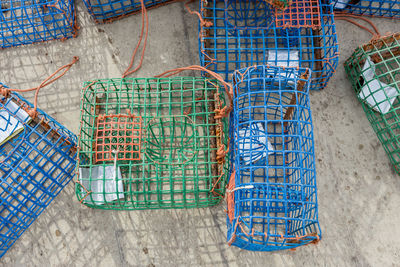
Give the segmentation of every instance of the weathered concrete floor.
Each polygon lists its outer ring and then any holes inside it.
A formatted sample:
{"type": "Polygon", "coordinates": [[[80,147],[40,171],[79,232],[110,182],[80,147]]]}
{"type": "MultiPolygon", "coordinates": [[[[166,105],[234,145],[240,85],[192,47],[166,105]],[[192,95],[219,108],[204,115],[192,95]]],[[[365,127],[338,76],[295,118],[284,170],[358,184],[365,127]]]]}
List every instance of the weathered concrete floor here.
{"type": "MultiPolygon", "coordinates": [[[[400,215],[398,211],[400,202],[400,177],[393,172],[385,153],[358,103],[344,72],[343,62],[357,46],[369,40],[370,36],[354,26],[338,20],[337,28],[340,45],[340,64],[335,76],[325,90],[311,94],[316,146],[319,215],[323,238],[320,244],[308,246],[292,251],[269,253],[255,253],[228,246],[226,242],[226,231],[224,205],[205,209],[120,212],[94,210],[81,206],[74,196],[74,186],[72,181],[59,196],[25,233],[0,262],[4,266],[16,265],[59,266],[124,266],[128,265],[147,266],[203,265],[262,266],[400,266],[400,215]]],[[[60,122],[76,133],[78,129],[80,93],[82,82],[97,78],[119,77],[128,64],[132,50],[138,39],[140,28],[140,15],[135,15],[108,25],[95,25],[79,0],[79,20],[81,27],[79,37],[72,40],[0,50],[0,80],[13,87],[26,88],[36,85],[59,66],[70,62],[73,56],[79,56],[80,60],[67,75],[51,87],[42,89],[40,100],[40,107],[57,118],[60,122]]],[[[187,13],[181,2],[149,11],[150,21],[150,31],[148,48],[143,67],[135,77],[149,77],[175,67],[198,63],[197,28],[197,18],[187,13]]],[[[400,30],[399,23],[385,19],[372,19],[383,32],[400,30]]]]}

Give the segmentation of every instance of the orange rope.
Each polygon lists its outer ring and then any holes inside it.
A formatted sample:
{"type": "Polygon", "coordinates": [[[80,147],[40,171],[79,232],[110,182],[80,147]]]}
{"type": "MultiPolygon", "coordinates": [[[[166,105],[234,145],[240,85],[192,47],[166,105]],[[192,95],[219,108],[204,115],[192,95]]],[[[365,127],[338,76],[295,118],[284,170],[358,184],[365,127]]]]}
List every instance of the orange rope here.
{"type": "Polygon", "coordinates": [[[149,24],[147,10],[144,3],[144,0],[140,0],[141,4],[142,20],[142,25],[140,37],[136,47],[135,48],[131,58],[130,64],[123,74],[122,78],[127,78],[125,77],[131,74],[132,74],[141,68],[143,62],[145,50],[146,49],[148,34],[148,28],[149,24]],[[134,60],[139,47],[142,41],[143,37],[145,24],[146,24],[146,29],[142,52],[139,64],[138,65],[135,69],[131,70],[130,70],[133,66],[134,60]]]}
{"type": "Polygon", "coordinates": [[[335,13],[335,19],[340,20],[344,20],[353,24],[367,31],[373,35],[374,37],[378,37],[381,36],[381,35],[378,29],[373,22],[366,18],[359,16],[351,14],[343,13],[335,13]],[[351,19],[349,18],[353,18],[360,19],[366,22],[371,25],[371,26],[375,32],[375,34],[373,31],[351,19]]]}
{"type": "Polygon", "coordinates": [[[228,242],[228,245],[231,246],[233,242],[234,242],[236,238],[236,234],[237,228],[239,224],[239,222],[240,216],[238,216],[231,238],[228,242]]]}
{"type": "Polygon", "coordinates": [[[296,241],[309,237],[317,237],[317,240],[319,240],[319,236],[317,234],[317,236],[313,233],[309,234],[306,234],[301,236],[297,236],[297,235],[294,237],[284,237],[281,233],[280,236],[282,239],[290,240],[294,240],[296,241]]]}
{"type": "Polygon", "coordinates": [[[26,89],[16,89],[6,88],[2,86],[0,86],[0,92],[4,97],[8,97],[11,91],[16,92],[22,92],[37,91],[35,92],[34,105],[34,109],[26,113],[28,113],[34,119],[37,115],[37,104],[38,96],[40,89],[49,85],[57,80],[66,74],[66,73],[79,59],[78,57],[74,57],[72,62],[68,64],[61,67],[48,77],[37,87],[26,89]],[[56,75],[63,70],[63,72],[57,76],[56,75]]]}
{"type": "Polygon", "coordinates": [[[227,201],[227,210],[228,216],[230,223],[232,223],[234,219],[235,203],[235,199],[233,189],[234,191],[235,185],[235,170],[233,170],[230,177],[229,182],[227,186],[226,203],[227,201]]]}
{"type": "Polygon", "coordinates": [[[201,26],[209,27],[213,26],[213,23],[210,21],[205,21],[199,12],[191,10],[189,6],[187,5],[190,3],[194,2],[194,0],[189,0],[189,1],[185,3],[185,6],[189,13],[193,15],[197,15],[200,21],[201,26]]]}

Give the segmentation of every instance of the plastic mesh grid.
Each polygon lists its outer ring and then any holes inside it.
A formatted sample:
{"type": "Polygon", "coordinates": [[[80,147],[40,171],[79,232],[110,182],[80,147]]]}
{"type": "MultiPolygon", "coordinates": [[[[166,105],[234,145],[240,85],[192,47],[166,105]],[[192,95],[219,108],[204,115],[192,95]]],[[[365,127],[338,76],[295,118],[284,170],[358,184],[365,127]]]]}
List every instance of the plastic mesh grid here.
{"type": "MultiPolygon", "coordinates": [[[[97,23],[101,23],[110,22],[116,19],[118,19],[131,14],[136,13],[141,11],[141,4],[140,0],[83,0],[89,12],[97,23]]],[[[176,0],[143,0],[147,9],[152,8],[169,3],[176,0]]]]}
{"type": "Polygon", "coordinates": [[[283,10],[276,9],[275,13],[276,19],[276,27],[292,28],[296,28],[309,27],[316,29],[320,28],[321,24],[321,18],[320,13],[319,0],[296,0],[289,6],[283,10]]]}
{"type": "Polygon", "coordinates": [[[132,115],[127,115],[120,114],[116,115],[102,116],[97,117],[96,140],[95,152],[96,162],[105,161],[113,161],[114,159],[121,160],[140,160],[141,132],[142,134],[142,118],[132,115]]]}
{"type": "Polygon", "coordinates": [[[396,171],[400,174],[400,145],[399,141],[400,133],[400,105],[398,97],[400,93],[400,33],[396,33],[370,42],[356,49],[350,58],[345,63],[345,70],[350,80],[360,102],[370,122],[392,163],[396,171]]]}
{"type": "Polygon", "coordinates": [[[40,42],[57,39],[65,39],[75,37],[77,33],[75,13],[74,4],[73,0],[40,0],[6,0],[0,2],[0,48],[4,48],[40,42]]]}
{"type": "Polygon", "coordinates": [[[235,173],[231,179],[235,179],[233,194],[234,208],[234,219],[227,218],[229,243],[245,249],[259,251],[266,251],[286,249],[318,241],[320,237],[320,230],[318,221],[316,181],[313,130],[309,98],[310,70],[303,68],[288,68],[284,69],[277,67],[257,66],[236,71],[233,76],[234,88],[234,109],[231,117],[232,155],[233,169],[235,173]]]}
{"type": "Polygon", "coordinates": [[[383,17],[394,18],[400,18],[400,2],[397,0],[334,0],[332,1],[335,11],[345,12],[354,14],[359,15],[363,15],[383,17]]]}
{"type": "Polygon", "coordinates": [[[131,210],[136,209],[182,208],[203,207],[219,203],[225,192],[229,165],[228,160],[217,158],[217,151],[221,144],[228,146],[227,120],[216,118],[215,110],[223,106],[224,102],[215,86],[215,81],[209,82],[206,78],[178,77],[177,78],[143,79],[120,79],[100,80],[86,83],[82,101],[81,126],[79,144],[79,179],[76,185],[76,195],[83,204],[94,208],[131,210]],[[139,160],[124,160],[117,158],[112,154],[113,159],[109,162],[95,162],[94,157],[94,144],[98,127],[96,123],[99,116],[115,116],[119,114],[132,114],[142,118],[141,139],[139,149],[139,160]]]}
{"type": "Polygon", "coordinates": [[[248,1],[208,1],[202,0],[200,9],[202,16],[206,22],[211,22],[212,26],[205,24],[200,24],[199,45],[201,65],[215,72],[224,75],[226,80],[230,80],[234,70],[261,64],[285,66],[295,66],[308,67],[313,71],[311,89],[323,89],[335,71],[338,63],[338,47],[332,5],[319,3],[321,22],[321,27],[316,28],[306,27],[297,28],[293,27],[286,28],[276,27],[275,18],[275,10],[263,1],[252,0],[248,1]]]}
{"type": "Polygon", "coordinates": [[[22,120],[18,115],[21,109],[32,108],[31,104],[14,92],[8,99],[1,98],[0,105],[1,119],[8,121],[7,125],[2,125],[0,130],[5,131],[4,127],[10,127],[10,120],[18,121],[23,126],[23,130],[0,146],[0,198],[1,202],[0,209],[0,257],[2,257],[13,244],[44,210],[73,177],[76,165],[76,136],[70,132],[42,111],[38,110],[38,118],[33,120],[22,120]]]}
{"type": "Polygon", "coordinates": [[[270,4],[275,7],[281,9],[283,9],[291,4],[292,1],[288,0],[264,0],[265,2],[270,4]]]}

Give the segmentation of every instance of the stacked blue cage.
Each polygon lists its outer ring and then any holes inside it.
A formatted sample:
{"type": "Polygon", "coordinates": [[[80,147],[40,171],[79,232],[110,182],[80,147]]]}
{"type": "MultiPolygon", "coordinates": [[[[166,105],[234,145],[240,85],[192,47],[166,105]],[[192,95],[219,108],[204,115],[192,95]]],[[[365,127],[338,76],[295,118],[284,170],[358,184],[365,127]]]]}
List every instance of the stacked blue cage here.
{"type": "Polygon", "coordinates": [[[14,131],[14,135],[10,135],[9,139],[3,140],[0,146],[0,198],[1,202],[0,211],[0,259],[22,234],[35,220],[68,183],[73,178],[76,165],[76,136],[69,131],[52,118],[42,111],[38,109],[38,116],[34,118],[29,117],[25,111],[33,106],[17,93],[12,93],[9,97],[0,97],[0,131],[2,137],[6,131],[14,131]]]}
{"type": "Polygon", "coordinates": [[[58,39],[65,39],[75,37],[77,33],[75,10],[73,0],[6,0],[0,2],[0,48],[4,48],[40,42],[58,39]]]}
{"type": "MultiPolygon", "coordinates": [[[[97,23],[103,23],[112,21],[120,18],[130,14],[136,13],[141,11],[141,0],[83,0],[89,12],[97,23]]],[[[165,4],[174,0],[143,0],[146,8],[150,8],[165,4]]]]}
{"type": "Polygon", "coordinates": [[[230,179],[234,179],[233,187],[228,188],[228,216],[227,222],[228,230],[228,241],[237,247],[257,251],[269,251],[293,248],[320,240],[320,229],[318,221],[317,198],[313,129],[309,97],[310,78],[311,72],[308,68],[282,68],[262,65],[235,71],[233,76],[234,94],[234,106],[230,123],[233,170],[234,174],[230,179]]]}
{"type": "Polygon", "coordinates": [[[396,0],[332,0],[335,12],[336,11],[350,13],[358,15],[376,16],[380,17],[395,18],[400,18],[400,1],[396,0]]]}
{"type": "Polygon", "coordinates": [[[205,23],[200,23],[199,31],[199,50],[201,65],[217,73],[224,75],[226,80],[230,80],[235,69],[262,64],[285,66],[296,66],[310,68],[313,73],[311,89],[323,89],[335,71],[338,64],[338,46],[332,5],[318,0],[293,0],[292,3],[299,7],[313,4],[313,7],[301,8],[294,10],[292,6],[287,8],[283,17],[290,25],[277,23],[277,11],[265,1],[251,0],[227,0],[223,1],[207,0],[201,0],[200,11],[205,23]]]}

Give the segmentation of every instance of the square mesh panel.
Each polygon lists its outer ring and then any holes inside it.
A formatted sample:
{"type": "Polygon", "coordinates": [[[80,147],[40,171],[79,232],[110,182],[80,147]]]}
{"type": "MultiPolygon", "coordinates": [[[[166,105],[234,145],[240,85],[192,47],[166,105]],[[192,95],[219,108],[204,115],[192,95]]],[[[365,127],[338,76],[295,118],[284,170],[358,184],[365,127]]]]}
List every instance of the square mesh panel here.
{"type": "Polygon", "coordinates": [[[124,160],[140,160],[140,153],[142,129],[142,118],[133,115],[129,115],[117,114],[119,115],[99,116],[97,121],[95,155],[97,162],[103,161],[124,160]]]}
{"type": "Polygon", "coordinates": [[[312,27],[310,28],[316,29],[320,28],[321,24],[321,18],[320,11],[319,0],[296,0],[289,6],[283,10],[278,9],[275,11],[276,21],[276,27],[291,28],[312,27]]]}

